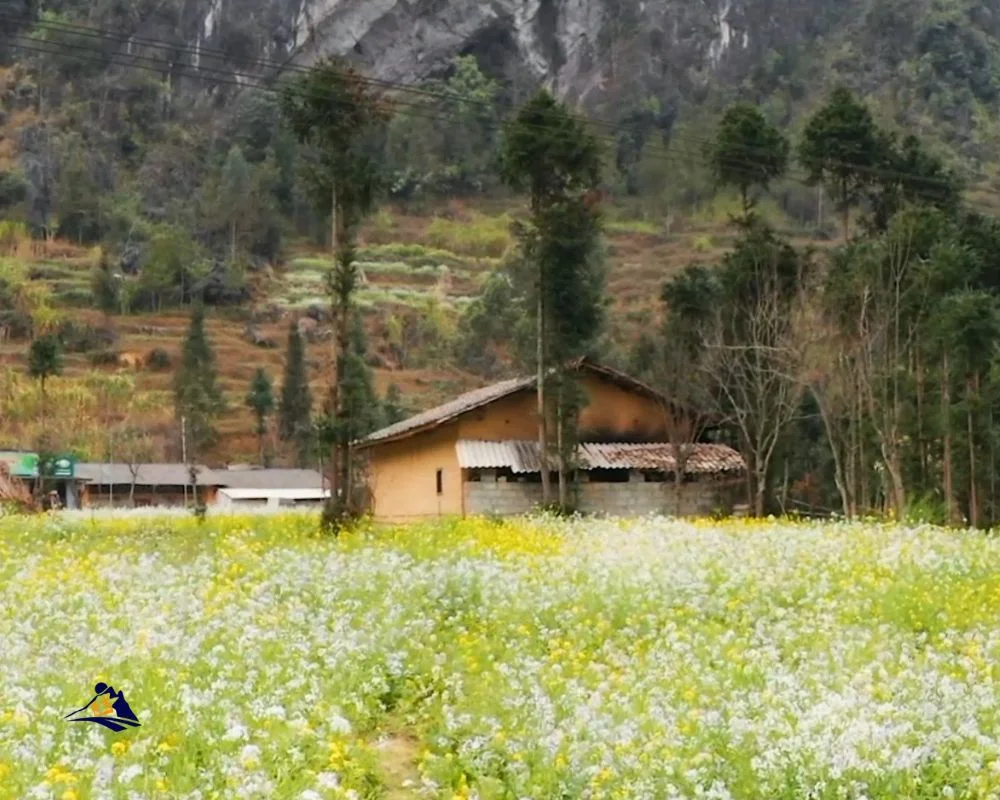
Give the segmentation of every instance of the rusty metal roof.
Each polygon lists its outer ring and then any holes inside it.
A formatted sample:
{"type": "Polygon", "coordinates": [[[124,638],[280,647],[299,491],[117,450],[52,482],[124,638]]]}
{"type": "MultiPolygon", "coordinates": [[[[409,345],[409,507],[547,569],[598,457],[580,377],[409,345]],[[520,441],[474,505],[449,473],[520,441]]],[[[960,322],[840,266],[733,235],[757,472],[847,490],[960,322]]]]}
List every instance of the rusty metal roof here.
{"type": "MultiPolygon", "coordinates": [[[[616,443],[580,443],[577,455],[577,463],[583,470],[600,469],[618,469],[675,472],[674,446],[664,443],[642,444],[616,443]]],[[[537,441],[495,441],[461,440],[455,445],[461,468],[509,468],[515,473],[529,473],[541,471],[537,441]]],[[[725,445],[715,444],[694,444],[687,459],[684,471],[688,474],[712,474],[745,471],[744,458],[735,450],[725,445]]]]}

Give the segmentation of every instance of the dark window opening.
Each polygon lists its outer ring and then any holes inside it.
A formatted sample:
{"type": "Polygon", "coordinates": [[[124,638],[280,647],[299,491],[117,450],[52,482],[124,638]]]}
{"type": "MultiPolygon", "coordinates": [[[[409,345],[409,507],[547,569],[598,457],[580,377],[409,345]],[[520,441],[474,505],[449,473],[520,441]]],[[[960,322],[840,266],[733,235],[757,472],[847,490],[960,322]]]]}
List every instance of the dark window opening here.
{"type": "Polygon", "coordinates": [[[438,469],[436,473],[436,490],[438,495],[443,495],[443,470],[438,469]]]}
{"type": "Polygon", "coordinates": [[[643,473],[645,482],[662,483],[670,481],[673,481],[673,475],[662,471],[646,471],[643,473]]]}
{"type": "Polygon", "coordinates": [[[482,482],[482,470],[478,469],[469,469],[467,472],[467,482],[482,482]]]}
{"type": "Polygon", "coordinates": [[[629,470],[623,469],[593,469],[589,471],[589,479],[591,483],[625,483],[629,482],[629,470]]]}

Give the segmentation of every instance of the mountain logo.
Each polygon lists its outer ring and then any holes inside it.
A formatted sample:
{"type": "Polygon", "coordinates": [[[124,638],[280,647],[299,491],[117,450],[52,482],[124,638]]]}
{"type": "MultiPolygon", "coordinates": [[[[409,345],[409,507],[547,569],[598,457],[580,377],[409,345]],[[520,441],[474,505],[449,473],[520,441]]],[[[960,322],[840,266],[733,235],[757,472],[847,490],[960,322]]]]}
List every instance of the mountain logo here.
{"type": "Polygon", "coordinates": [[[136,716],[126,700],[123,692],[118,692],[112,687],[100,681],[95,687],[95,697],[83,707],[67,715],[64,719],[76,722],[92,722],[108,728],[117,733],[127,728],[140,726],[136,716]]]}

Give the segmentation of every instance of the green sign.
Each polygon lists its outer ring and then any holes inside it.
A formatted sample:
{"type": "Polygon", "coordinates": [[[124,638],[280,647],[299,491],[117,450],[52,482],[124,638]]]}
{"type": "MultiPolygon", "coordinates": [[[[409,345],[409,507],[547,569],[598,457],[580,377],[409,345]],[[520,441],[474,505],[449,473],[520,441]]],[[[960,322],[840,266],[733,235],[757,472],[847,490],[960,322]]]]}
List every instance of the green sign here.
{"type": "Polygon", "coordinates": [[[39,471],[39,455],[32,453],[22,453],[6,452],[0,454],[0,460],[8,466],[11,476],[24,479],[33,479],[38,477],[39,471]]]}
{"type": "Polygon", "coordinates": [[[75,474],[75,459],[71,456],[56,456],[49,459],[44,463],[43,470],[45,476],[49,478],[73,478],[75,474]]]}

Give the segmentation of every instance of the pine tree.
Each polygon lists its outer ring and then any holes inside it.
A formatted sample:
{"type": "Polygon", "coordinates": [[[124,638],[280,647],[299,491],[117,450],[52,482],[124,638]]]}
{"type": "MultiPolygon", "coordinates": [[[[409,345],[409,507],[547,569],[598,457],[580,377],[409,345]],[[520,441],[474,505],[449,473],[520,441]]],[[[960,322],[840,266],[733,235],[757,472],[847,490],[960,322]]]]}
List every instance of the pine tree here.
{"type": "Polygon", "coordinates": [[[46,380],[50,377],[61,374],[63,365],[62,350],[61,344],[56,336],[48,334],[33,339],[30,346],[28,361],[28,369],[30,376],[39,381],[44,415],[46,405],[46,380]]]}
{"type": "Polygon", "coordinates": [[[193,308],[190,323],[183,346],[181,360],[174,381],[175,410],[178,417],[184,424],[189,461],[192,465],[216,439],[215,422],[225,408],[225,402],[217,381],[214,353],[206,335],[204,324],[204,308],[197,302],[193,308]]]}
{"type": "Polygon", "coordinates": [[[295,444],[299,466],[305,466],[311,461],[312,419],[312,405],[305,354],[305,346],[297,324],[293,321],[290,325],[282,388],[279,406],[279,435],[282,441],[295,444]]]}
{"type": "Polygon", "coordinates": [[[247,407],[251,409],[257,421],[256,431],[258,438],[260,464],[265,465],[265,455],[264,438],[267,431],[267,419],[274,409],[275,403],[271,378],[263,368],[258,368],[255,373],[245,400],[247,407]]]}
{"type": "Polygon", "coordinates": [[[723,185],[735,187],[740,193],[744,216],[748,217],[752,210],[754,202],[750,195],[751,189],[756,186],[766,189],[770,182],[784,173],[787,165],[789,153],[789,143],[774,126],[768,122],[758,108],[749,104],[740,103],[729,108],[725,113],[715,137],[709,148],[709,160],[717,181],[723,185]]]}
{"type": "Polygon", "coordinates": [[[390,115],[389,106],[354,69],[339,60],[324,59],[282,95],[282,111],[298,140],[312,147],[315,158],[308,172],[308,186],[320,207],[331,211],[331,245],[337,257],[328,279],[336,347],[335,379],[327,402],[327,418],[339,420],[332,428],[330,471],[331,496],[323,526],[338,530],[342,523],[360,515],[362,509],[356,505],[353,481],[358,470],[349,431],[361,423],[344,424],[350,412],[351,350],[351,327],[355,309],[354,295],[359,280],[355,243],[357,226],[375,205],[383,166],[375,143],[380,142],[390,115]]]}
{"type": "Polygon", "coordinates": [[[92,276],[92,292],[101,310],[108,316],[120,310],[121,282],[120,276],[115,274],[106,253],[102,251],[100,261],[92,276]]]}
{"type": "MultiPolygon", "coordinates": [[[[549,458],[548,418],[552,403],[547,402],[548,360],[556,359],[557,434],[560,466],[559,497],[561,507],[566,507],[566,433],[578,402],[578,394],[570,387],[563,357],[574,348],[568,330],[581,330],[576,319],[591,315],[596,326],[599,316],[599,302],[586,307],[603,288],[603,273],[594,257],[601,236],[594,200],[600,183],[602,163],[599,143],[567,108],[543,89],[523,107],[505,129],[501,162],[503,176],[510,188],[530,194],[531,225],[521,231],[522,248],[527,262],[536,271],[530,292],[534,295],[539,447],[543,459],[549,458]]],[[[550,503],[549,471],[542,469],[542,504],[550,503]]],[[[588,337],[597,333],[596,328],[587,330],[588,337]]]]}
{"type": "Polygon", "coordinates": [[[404,408],[401,390],[397,384],[393,383],[388,386],[382,405],[383,411],[383,420],[386,425],[391,425],[404,419],[408,416],[408,411],[404,408]]]}

